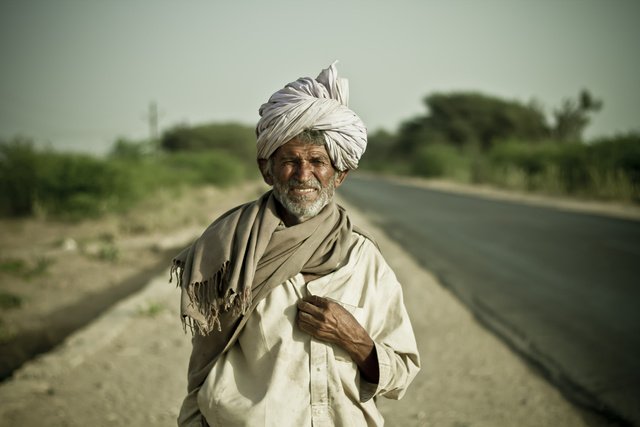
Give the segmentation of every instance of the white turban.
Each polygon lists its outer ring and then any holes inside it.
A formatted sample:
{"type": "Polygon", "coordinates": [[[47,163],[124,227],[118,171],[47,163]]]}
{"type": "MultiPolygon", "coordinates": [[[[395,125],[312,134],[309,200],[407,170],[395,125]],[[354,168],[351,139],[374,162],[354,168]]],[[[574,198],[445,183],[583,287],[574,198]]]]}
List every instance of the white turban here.
{"type": "Polygon", "coordinates": [[[323,131],[327,151],[335,167],[340,170],[356,169],[360,158],[365,150],[367,142],[366,129],[361,119],[348,107],[348,80],[337,76],[336,61],[326,69],[322,70],[316,79],[307,77],[288,84],[270,97],[269,101],[261,106],[259,112],[261,118],[256,126],[257,140],[257,154],[259,159],[267,159],[280,147],[305,130],[316,130],[323,131]]]}

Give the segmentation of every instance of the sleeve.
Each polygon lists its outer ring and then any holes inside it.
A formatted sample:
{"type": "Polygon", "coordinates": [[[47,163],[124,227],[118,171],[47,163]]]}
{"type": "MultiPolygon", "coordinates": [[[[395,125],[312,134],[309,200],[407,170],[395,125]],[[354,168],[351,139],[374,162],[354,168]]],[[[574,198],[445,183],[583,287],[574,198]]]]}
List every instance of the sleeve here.
{"type": "Polygon", "coordinates": [[[376,396],[382,396],[392,399],[400,399],[404,394],[407,388],[420,369],[420,359],[414,334],[406,308],[403,301],[402,289],[391,269],[385,264],[382,274],[377,279],[375,304],[369,312],[368,321],[378,360],[379,378],[378,384],[371,384],[360,377],[360,402],[365,402],[376,396]]]}

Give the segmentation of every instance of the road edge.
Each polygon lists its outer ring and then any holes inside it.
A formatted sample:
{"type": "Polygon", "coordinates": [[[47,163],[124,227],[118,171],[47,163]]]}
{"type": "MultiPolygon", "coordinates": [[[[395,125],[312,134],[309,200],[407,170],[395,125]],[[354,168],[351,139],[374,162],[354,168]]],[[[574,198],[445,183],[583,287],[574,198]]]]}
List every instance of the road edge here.
{"type": "Polygon", "coordinates": [[[410,186],[429,189],[448,193],[468,195],[493,200],[507,201],[511,202],[544,207],[560,210],[636,221],[640,221],[640,205],[615,201],[608,202],[595,200],[585,200],[562,197],[505,190],[486,185],[477,185],[465,184],[447,180],[380,174],[358,171],[358,176],[365,179],[372,179],[373,177],[410,186]]]}

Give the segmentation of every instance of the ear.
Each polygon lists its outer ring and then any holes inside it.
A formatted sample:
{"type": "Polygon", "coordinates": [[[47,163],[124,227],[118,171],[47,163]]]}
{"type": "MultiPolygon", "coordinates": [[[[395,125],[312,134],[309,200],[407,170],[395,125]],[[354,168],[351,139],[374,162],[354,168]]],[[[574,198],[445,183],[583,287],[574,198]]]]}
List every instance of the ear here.
{"type": "Polygon", "coordinates": [[[268,161],[265,159],[257,159],[258,165],[259,168],[262,176],[265,183],[271,186],[273,185],[273,179],[269,170],[268,165],[268,161]]]}
{"type": "Polygon", "coordinates": [[[337,188],[343,183],[347,176],[349,172],[349,170],[344,170],[346,171],[338,171],[335,178],[335,187],[337,188]]]}

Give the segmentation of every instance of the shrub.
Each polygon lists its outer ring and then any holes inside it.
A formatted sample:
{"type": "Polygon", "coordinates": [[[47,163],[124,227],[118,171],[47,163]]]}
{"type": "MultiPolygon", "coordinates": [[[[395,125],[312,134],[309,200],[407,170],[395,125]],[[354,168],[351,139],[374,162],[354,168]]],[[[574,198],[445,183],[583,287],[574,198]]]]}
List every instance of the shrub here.
{"type": "Polygon", "coordinates": [[[0,189],[1,215],[24,216],[33,214],[36,210],[52,216],[72,219],[99,215],[108,211],[125,208],[136,201],[150,196],[156,189],[186,185],[212,184],[226,186],[246,178],[258,176],[254,158],[249,159],[252,167],[248,168],[249,160],[242,161],[236,156],[223,149],[212,149],[195,152],[185,151],[154,156],[144,155],[137,144],[119,142],[111,157],[107,159],[99,159],[86,155],[59,153],[51,151],[37,151],[30,140],[16,139],[8,143],[0,142],[0,189]]]}
{"type": "Polygon", "coordinates": [[[129,177],[126,172],[117,168],[107,161],[84,155],[46,152],[39,155],[39,167],[37,173],[38,178],[37,201],[47,213],[65,217],[76,217],[95,216],[117,207],[129,196],[129,177]]]}
{"type": "Polygon", "coordinates": [[[118,159],[133,160],[140,160],[152,151],[152,147],[150,143],[130,141],[124,138],[118,138],[114,144],[109,154],[110,157],[118,159]]]}
{"type": "Polygon", "coordinates": [[[5,310],[12,309],[20,307],[23,303],[23,298],[15,294],[4,291],[0,291],[0,310],[5,310]]]}
{"type": "Polygon", "coordinates": [[[591,182],[589,171],[589,163],[587,155],[587,147],[580,144],[568,144],[559,146],[551,163],[556,167],[559,174],[558,178],[563,191],[569,194],[580,193],[590,188],[591,182]]]}
{"type": "Polygon", "coordinates": [[[236,156],[240,159],[251,159],[255,158],[256,148],[256,143],[255,128],[235,123],[212,123],[202,125],[189,127],[184,125],[175,127],[165,132],[162,137],[161,142],[161,147],[168,152],[189,151],[205,151],[213,149],[220,150],[224,150],[236,156]]]}
{"type": "Polygon", "coordinates": [[[3,214],[14,216],[23,216],[33,214],[37,208],[48,214],[67,217],[95,216],[116,205],[127,195],[127,176],[108,162],[84,155],[55,153],[51,151],[40,152],[35,149],[31,140],[15,139],[8,143],[0,142],[0,190],[3,214]]]}
{"type": "Polygon", "coordinates": [[[496,145],[489,153],[490,172],[483,177],[488,181],[506,187],[575,195],[636,200],[640,199],[640,139],[619,139],[603,140],[590,145],[584,144],[559,144],[551,142],[533,145],[522,142],[512,142],[496,145]]]}
{"type": "Polygon", "coordinates": [[[3,214],[16,216],[29,215],[33,212],[38,183],[37,169],[38,158],[31,141],[23,138],[16,138],[10,142],[0,141],[0,207],[3,214]]]}
{"type": "Polygon", "coordinates": [[[598,191],[598,195],[606,195],[640,201],[640,133],[631,133],[599,140],[588,146],[588,156],[592,180],[598,191]]]}
{"type": "Polygon", "coordinates": [[[456,176],[463,169],[467,168],[466,160],[462,157],[462,153],[455,147],[449,145],[439,144],[433,144],[420,147],[411,162],[413,173],[421,176],[428,177],[456,176]]]}
{"type": "Polygon", "coordinates": [[[171,174],[177,181],[186,182],[193,184],[212,184],[224,186],[237,182],[246,176],[246,172],[244,166],[239,162],[235,156],[230,155],[222,150],[211,150],[198,153],[186,152],[176,153],[162,158],[162,166],[169,169],[171,174]]]}

